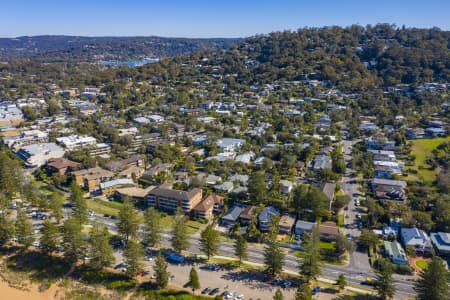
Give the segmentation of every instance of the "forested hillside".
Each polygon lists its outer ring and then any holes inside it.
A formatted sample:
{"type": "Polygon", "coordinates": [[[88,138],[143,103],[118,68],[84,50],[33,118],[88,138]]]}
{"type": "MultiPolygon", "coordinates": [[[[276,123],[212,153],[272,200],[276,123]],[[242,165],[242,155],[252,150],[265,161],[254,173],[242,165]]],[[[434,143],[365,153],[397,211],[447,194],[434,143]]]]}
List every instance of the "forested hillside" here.
{"type": "Polygon", "coordinates": [[[197,51],[213,48],[227,48],[238,40],[236,39],[224,39],[220,38],[204,39],[175,38],[153,37],[93,37],[71,36],[35,36],[29,37],[25,36],[16,38],[0,38],[0,59],[23,58],[28,58],[37,61],[47,62],[70,61],[124,60],[142,58],[143,57],[171,57],[197,51]]]}

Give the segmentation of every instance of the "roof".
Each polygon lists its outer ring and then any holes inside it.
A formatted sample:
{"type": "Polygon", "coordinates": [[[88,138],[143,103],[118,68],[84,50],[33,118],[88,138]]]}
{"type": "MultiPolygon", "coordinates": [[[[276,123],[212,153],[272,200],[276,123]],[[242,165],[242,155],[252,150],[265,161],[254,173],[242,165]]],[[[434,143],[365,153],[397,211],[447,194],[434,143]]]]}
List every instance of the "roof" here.
{"type": "Polygon", "coordinates": [[[95,168],[84,169],[72,172],[72,175],[77,176],[81,176],[91,179],[102,177],[113,177],[114,175],[114,173],[107,170],[103,169],[99,167],[93,167],[95,168]]]}
{"type": "Polygon", "coordinates": [[[47,166],[49,166],[57,169],[61,169],[69,167],[74,168],[76,168],[79,164],[70,160],[63,158],[53,158],[55,159],[51,159],[47,162],[47,166]]]}
{"type": "Polygon", "coordinates": [[[401,234],[402,240],[405,245],[412,244],[425,244],[429,241],[429,237],[428,236],[424,231],[417,228],[401,228],[401,234]]]}
{"type": "Polygon", "coordinates": [[[250,220],[251,220],[256,213],[256,206],[248,206],[241,212],[240,217],[241,219],[250,220]]]}
{"type": "Polygon", "coordinates": [[[402,259],[406,261],[406,255],[404,250],[400,244],[396,241],[392,242],[386,241],[384,241],[384,245],[386,253],[388,254],[391,259],[402,259]]]}
{"type": "Polygon", "coordinates": [[[42,153],[49,152],[64,151],[63,149],[54,143],[42,143],[38,144],[34,144],[22,147],[19,151],[24,152],[30,155],[30,156],[37,155],[42,153]]]}
{"type": "Polygon", "coordinates": [[[173,198],[179,200],[189,200],[196,196],[199,192],[201,196],[202,190],[198,188],[195,188],[189,191],[177,190],[168,188],[163,186],[159,186],[151,191],[149,195],[159,196],[173,198]]]}
{"type": "Polygon", "coordinates": [[[125,178],[123,179],[117,179],[101,183],[100,184],[100,188],[103,189],[110,188],[115,186],[126,185],[133,185],[135,184],[132,179],[129,179],[125,178]]]}
{"type": "Polygon", "coordinates": [[[233,222],[236,222],[244,209],[243,207],[235,205],[228,210],[221,219],[222,220],[233,222]]]}
{"type": "Polygon", "coordinates": [[[405,181],[397,180],[386,179],[378,178],[374,178],[371,183],[373,184],[371,185],[385,185],[398,186],[404,188],[406,188],[407,184],[405,181]]]}
{"type": "Polygon", "coordinates": [[[296,229],[300,229],[304,231],[310,231],[314,228],[313,227],[317,225],[317,223],[313,222],[304,221],[302,220],[298,220],[296,223],[295,227],[296,229]]]}
{"type": "Polygon", "coordinates": [[[441,251],[445,251],[450,252],[450,233],[440,232],[436,232],[438,233],[432,233],[430,234],[433,244],[441,251]]]}
{"type": "Polygon", "coordinates": [[[283,214],[280,219],[279,224],[279,226],[283,227],[287,227],[292,228],[294,226],[296,218],[295,216],[287,214],[283,214]]]}
{"type": "Polygon", "coordinates": [[[279,210],[274,207],[270,206],[266,206],[260,214],[259,217],[259,221],[262,222],[270,222],[273,216],[276,215],[280,215],[279,210]]]}
{"type": "Polygon", "coordinates": [[[137,187],[126,187],[117,189],[116,192],[124,196],[134,197],[139,198],[143,198],[147,196],[149,192],[155,188],[155,186],[150,186],[145,189],[144,189],[137,187]]]}
{"type": "Polygon", "coordinates": [[[219,196],[215,194],[211,194],[206,197],[192,209],[195,211],[205,211],[209,210],[214,207],[215,204],[218,204],[223,202],[224,197],[219,196]]]}
{"type": "Polygon", "coordinates": [[[328,182],[322,185],[322,191],[325,195],[326,196],[328,201],[331,202],[333,201],[334,197],[335,190],[336,186],[336,183],[332,183],[328,182]]]}
{"type": "Polygon", "coordinates": [[[326,223],[319,225],[319,230],[320,234],[333,235],[337,236],[339,234],[339,230],[335,223],[330,222],[326,222],[326,223]]]}

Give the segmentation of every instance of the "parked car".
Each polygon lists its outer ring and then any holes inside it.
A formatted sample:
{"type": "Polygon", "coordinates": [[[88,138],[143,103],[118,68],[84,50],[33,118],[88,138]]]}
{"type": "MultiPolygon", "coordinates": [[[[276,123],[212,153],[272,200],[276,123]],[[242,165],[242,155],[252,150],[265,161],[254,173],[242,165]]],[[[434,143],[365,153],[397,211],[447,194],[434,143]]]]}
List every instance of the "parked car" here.
{"type": "Polygon", "coordinates": [[[201,291],[201,294],[206,294],[210,292],[211,288],[209,287],[206,288],[201,291]]]}
{"type": "Polygon", "coordinates": [[[215,288],[209,292],[209,295],[214,295],[218,293],[219,293],[220,288],[219,290],[219,288],[215,288]]]}

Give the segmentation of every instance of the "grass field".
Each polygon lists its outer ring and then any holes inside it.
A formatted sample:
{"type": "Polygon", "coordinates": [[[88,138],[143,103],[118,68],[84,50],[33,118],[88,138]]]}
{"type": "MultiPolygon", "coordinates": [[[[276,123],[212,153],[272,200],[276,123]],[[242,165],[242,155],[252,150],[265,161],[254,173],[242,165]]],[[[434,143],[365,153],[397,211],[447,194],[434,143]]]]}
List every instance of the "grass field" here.
{"type": "Polygon", "coordinates": [[[99,200],[101,199],[94,199],[90,198],[86,200],[87,202],[88,209],[93,211],[97,214],[103,215],[107,214],[108,215],[117,216],[119,212],[119,210],[122,206],[122,204],[118,202],[99,200]]]}
{"type": "Polygon", "coordinates": [[[411,154],[415,156],[415,162],[414,166],[407,167],[407,169],[411,169],[417,171],[417,174],[408,174],[407,180],[413,181],[420,180],[425,182],[430,183],[434,181],[439,170],[440,169],[430,170],[430,166],[426,162],[427,158],[431,157],[433,150],[439,145],[444,142],[450,141],[450,136],[445,138],[425,139],[412,140],[411,154]]]}
{"type": "Polygon", "coordinates": [[[420,260],[420,259],[416,261],[416,266],[423,270],[427,268],[428,266],[428,262],[424,260],[420,260]]]}

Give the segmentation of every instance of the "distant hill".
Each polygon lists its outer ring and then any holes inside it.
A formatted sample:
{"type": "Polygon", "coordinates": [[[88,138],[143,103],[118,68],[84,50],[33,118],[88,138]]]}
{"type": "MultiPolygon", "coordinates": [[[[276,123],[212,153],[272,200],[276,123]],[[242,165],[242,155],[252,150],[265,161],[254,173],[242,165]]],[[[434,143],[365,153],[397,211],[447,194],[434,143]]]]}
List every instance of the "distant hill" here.
{"type": "Polygon", "coordinates": [[[46,36],[26,36],[14,38],[0,38],[0,59],[5,60],[16,58],[26,58],[46,62],[53,62],[70,60],[75,61],[121,60],[131,60],[146,57],[155,57],[160,58],[176,56],[193,52],[216,48],[227,48],[240,40],[235,38],[212,38],[208,39],[190,38],[168,38],[152,36],[148,37],[94,37],[72,36],[57,36],[50,35],[46,36]]]}

